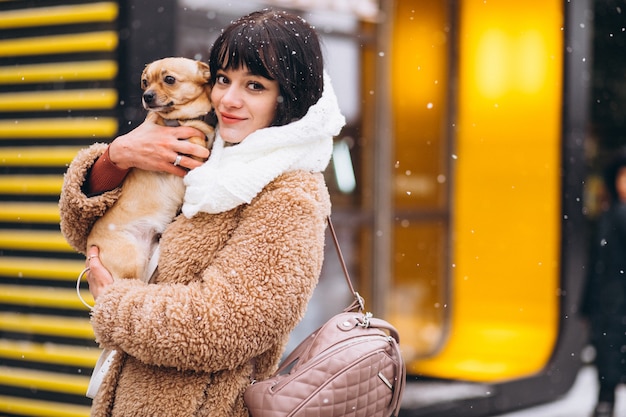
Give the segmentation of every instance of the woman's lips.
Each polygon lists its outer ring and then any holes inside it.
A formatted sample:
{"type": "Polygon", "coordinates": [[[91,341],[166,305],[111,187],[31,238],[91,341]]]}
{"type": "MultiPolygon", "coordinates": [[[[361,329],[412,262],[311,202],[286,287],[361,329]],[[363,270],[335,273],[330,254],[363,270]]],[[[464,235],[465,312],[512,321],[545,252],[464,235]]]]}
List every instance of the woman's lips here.
{"type": "Polygon", "coordinates": [[[222,122],[227,123],[235,123],[245,119],[231,114],[225,113],[221,113],[222,122]]]}

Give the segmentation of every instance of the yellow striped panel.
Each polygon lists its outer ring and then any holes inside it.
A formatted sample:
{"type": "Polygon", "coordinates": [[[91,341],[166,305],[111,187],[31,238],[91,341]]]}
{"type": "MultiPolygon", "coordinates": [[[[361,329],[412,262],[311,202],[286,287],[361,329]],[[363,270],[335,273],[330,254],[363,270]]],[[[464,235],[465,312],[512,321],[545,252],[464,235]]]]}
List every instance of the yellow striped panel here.
{"type": "Polygon", "coordinates": [[[111,109],[115,108],[117,101],[117,91],[113,89],[69,89],[58,91],[34,91],[0,94],[0,112],[23,111],[57,111],[74,110],[97,109],[111,109]]]}
{"type": "Polygon", "coordinates": [[[27,341],[19,341],[4,339],[0,339],[0,357],[13,360],[20,360],[32,362],[39,362],[43,363],[69,365],[78,367],[93,368],[102,350],[95,347],[89,347],[66,345],[51,343],[44,344],[27,341]]]}
{"type": "Polygon", "coordinates": [[[5,331],[19,332],[21,333],[47,335],[63,337],[71,337],[91,340],[95,338],[89,319],[63,317],[59,316],[41,315],[29,315],[7,312],[0,312],[0,327],[5,331]]]}
{"type": "Polygon", "coordinates": [[[0,84],[7,84],[34,83],[53,82],[67,82],[101,80],[113,80],[117,75],[118,69],[118,65],[115,61],[103,60],[97,61],[69,62],[42,64],[24,65],[5,67],[0,67],[0,84]]]}
{"type": "Polygon", "coordinates": [[[94,32],[77,34],[61,35],[12,39],[7,39],[0,41],[0,56],[6,56],[46,55],[55,54],[85,52],[110,52],[115,50],[118,44],[118,37],[116,32],[112,31],[103,31],[99,32],[94,32]]]}
{"type": "Polygon", "coordinates": [[[38,147],[0,147],[0,166],[21,166],[55,167],[68,165],[76,155],[81,148],[73,146],[52,146],[38,147]]]}
{"type": "Polygon", "coordinates": [[[0,248],[11,249],[16,249],[46,251],[75,252],[66,241],[60,232],[56,231],[24,230],[16,230],[0,229],[0,248]]]}
{"type": "Polygon", "coordinates": [[[63,179],[61,175],[7,175],[3,176],[0,176],[0,194],[32,194],[59,195],[62,187],[63,179]]]}
{"type": "Polygon", "coordinates": [[[0,221],[4,222],[21,223],[27,222],[51,224],[58,224],[60,220],[59,208],[57,203],[29,202],[3,202],[0,206],[0,221]]]}
{"type": "Polygon", "coordinates": [[[0,13],[0,29],[38,26],[49,25],[59,25],[94,22],[109,22],[115,20],[118,15],[118,8],[116,4],[111,2],[96,3],[81,5],[42,7],[5,11],[0,13]]]}
{"type": "Polygon", "coordinates": [[[79,274],[85,266],[85,260],[68,260],[44,258],[28,258],[3,256],[0,259],[0,275],[12,278],[25,278],[49,280],[76,281],[79,274]]]}
{"type": "MultiPolygon", "coordinates": [[[[34,307],[47,307],[63,309],[86,310],[86,306],[80,301],[76,293],[75,289],[66,289],[51,287],[25,286],[23,285],[0,285],[0,302],[5,304],[29,306],[34,307]]],[[[81,294],[88,304],[93,305],[94,303],[93,297],[86,291],[81,294]]]]}
{"type": "Polygon", "coordinates": [[[89,417],[90,413],[90,406],[82,406],[64,403],[58,403],[47,401],[36,400],[28,398],[22,398],[0,395],[0,412],[10,413],[15,415],[19,415],[35,417],[89,417]]]}
{"type": "Polygon", "coordinates": [[[0,120],[0,139],[43,138],[73,138],[77,139],[92,138],[110,138],[116,133],[118,126],[117,118],[93,118],[75,118],[57,119],[53,118],[35,119],[0,120]]]}
{"type": "Polygon", "coordinates": [[[0,380],[3,385],[25,388],[33,390],[41,390],[71,394],[78,395],[85,395],[89,382],[89,376],[72,375],[35,370],[29,369],[0,366],[0,380]]]}

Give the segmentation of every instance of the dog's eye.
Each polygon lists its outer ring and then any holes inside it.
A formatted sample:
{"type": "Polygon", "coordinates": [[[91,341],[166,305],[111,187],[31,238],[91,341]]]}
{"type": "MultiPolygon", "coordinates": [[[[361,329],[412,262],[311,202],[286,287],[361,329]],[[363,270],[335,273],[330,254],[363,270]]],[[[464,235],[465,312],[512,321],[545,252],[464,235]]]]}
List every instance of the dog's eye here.
{"type": "Polygon", "coordinates": [[[147,79],[142,79],[141,82],[142,87],[146,88],[148,86],[148,82],[147,79]]]}
{"type": "Polygon", "coordinates": [[[164,82],[171,85],[175,83],[176,81],[176,79],[172,76],[169,75],[164,77],[164,82]]]}

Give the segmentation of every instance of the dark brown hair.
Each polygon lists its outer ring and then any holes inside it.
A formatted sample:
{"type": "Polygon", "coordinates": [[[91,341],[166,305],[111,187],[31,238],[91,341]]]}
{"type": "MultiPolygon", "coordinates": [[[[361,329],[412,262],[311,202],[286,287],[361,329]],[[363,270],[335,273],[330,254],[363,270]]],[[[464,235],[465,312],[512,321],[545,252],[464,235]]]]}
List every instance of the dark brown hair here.
{"type": "Polygon", "coordinates": [[[280,94],[273,126],[287,124],[304,116],[310,107],[318,101],[323,91],[323,59],[319,39],[313,27],[300,17],[287,12],[268,9],[254,12],[231,23],[220,35],[213,45],[209,57],[211,76],[210,85],[215,85],[218,70],[240,69],[246,67],[251,73],[279,82],[280,94]]]}

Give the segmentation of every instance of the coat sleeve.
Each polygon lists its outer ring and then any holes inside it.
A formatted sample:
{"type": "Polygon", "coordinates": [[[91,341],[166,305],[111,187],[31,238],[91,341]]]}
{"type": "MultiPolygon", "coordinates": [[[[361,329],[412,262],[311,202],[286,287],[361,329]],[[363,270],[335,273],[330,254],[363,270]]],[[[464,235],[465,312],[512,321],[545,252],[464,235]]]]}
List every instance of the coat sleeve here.
{"type": "Polygon", "coordinates": [[[308,174],[295,181],[270,184],[252,203],[242,210],[238,226],[203,274],[203,279],[189,284],[170,284],[148,285],[132,280],[116,282],[101,295],[92,313],[92,322],[97,340],[102,346],[118,349],[146,363],[186,370],[216,371],[235,368],[266,352],[283,348],[290,332],[302,318],[319,276],[323,260],[324,233],[330,208],[329,194],[320,176],[308,174]],[[303,183],[302,178],[307,178],[309,183],[303,183]]]}
{"type": "Polygon", "coordinates": [[[59,202],[60,220],[61,231],[65,238],[72,247],[79,252],[86,253],[86,245],[88,234],[96,220],[104,214],[108,208],[112,206],[119,196],[120,188],[89,198],[82,190],[88,173],[96,160],[104,153],[108,146],[107,144],[97,143],[88,148],[81,150],[72,161],[65,174],[59,202]]]}

